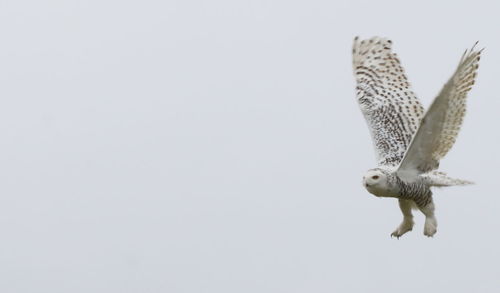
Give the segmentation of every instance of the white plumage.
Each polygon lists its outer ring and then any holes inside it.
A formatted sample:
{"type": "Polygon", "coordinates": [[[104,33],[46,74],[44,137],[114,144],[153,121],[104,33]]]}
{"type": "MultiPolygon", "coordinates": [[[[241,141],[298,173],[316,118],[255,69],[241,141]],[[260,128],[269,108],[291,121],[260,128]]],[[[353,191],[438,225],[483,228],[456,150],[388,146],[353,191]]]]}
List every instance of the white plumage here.
{"type": "Polygon", "coordinates": [[[399,204],[404,216],[403,222],[391,235],[399,237],[413,228],[412,206],[416,205],[426,216],[424,234],[431,237],[435,234],[437,226],[430,187],[435,186],[447,186],[471,184],[468,181],[450,178],[444,173],[437,170],[440,161],[447,153],[455,142],[465,114],[467,94],[474,82],[482,50],[466,50],[455,72],[435,99],[425,114],[422,105],[412,90],[398,58],[391,50],[392,42],[386,39],[376,37],[366,40],[355,38],[353,48],[353,67],[356,80],[356,94],[362,112],[365,117],[373,139],[378,167],[367,172],[362,181],[368,191],[377,196],[399,198],[399,204]]]}
{"type": "Polygon", "coordinates": [[[481,51],[473,51],[474,47],[469,51],[465,52],[454,74],[446,84],[430,106],[417,132],[402,161],[398,171],[400,174],[405,172],[422,173],[438,168],[439,160],[443,158],[451,148],[455,142],[462,124],[466,109],[466,102],[467,94],[474,83],[481,51]]]}
{"type": "Polygon", "coordinates": [[[392,41],[376,37],[371,39],[360,41],[356,38],[354,42],[353,53],[353,66],[357,84],[356,88],[358,101],[368,124],[374,143],[378,164],[394,166],[400,162],[417,128],[423,113],[423,107],[411,89],[410,85],[397,57],[391,50],[392,41]]]}

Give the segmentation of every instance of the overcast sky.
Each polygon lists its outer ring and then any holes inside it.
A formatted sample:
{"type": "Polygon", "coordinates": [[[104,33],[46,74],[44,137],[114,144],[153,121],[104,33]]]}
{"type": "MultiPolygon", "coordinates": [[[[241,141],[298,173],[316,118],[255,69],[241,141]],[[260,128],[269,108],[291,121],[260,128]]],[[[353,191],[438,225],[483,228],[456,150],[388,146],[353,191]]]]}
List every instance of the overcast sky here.
{"type": "Polygon", "coordinates": [[[288,0],[138,1],[36,1],[2,0],[0,10],[0,293],[161,292],[175,293],[376,292],[498,292],[500,271],[499,196],[500,100],[498,90],[500,40],[497,4],[478,1],[411,1],[292,1],[288,0]],[[475,181],[477,185],[435,190],[438,232],[432,240],[423,235],[423,217],[418,213],[414,230],[397,241],[389,236],[402,219],[396,200],[375,198],[360,185],[363,173],[375,165],[371,139],[355,98],[351,62],[351,44],[355,35],[390,37],[417,94],[426,108],[455,69],[463,51],[478,40],[485,49],[476,85],[469,95],[468,112],[457,143],[440,166],[452,176],[475,181]]]}

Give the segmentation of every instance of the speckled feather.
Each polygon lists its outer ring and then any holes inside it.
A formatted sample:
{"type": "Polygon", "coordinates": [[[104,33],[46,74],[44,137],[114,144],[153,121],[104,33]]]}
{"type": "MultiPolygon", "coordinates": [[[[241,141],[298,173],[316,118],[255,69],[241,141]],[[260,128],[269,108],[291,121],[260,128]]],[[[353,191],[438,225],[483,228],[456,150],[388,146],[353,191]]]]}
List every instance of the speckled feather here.
{"type": "Polygon", "coordinates": [[[359,40],[356,36],[353,47],[353,68],[357,84],[356,89],[358,102],[367,122],[373,139],[378,166],[397,166],[402,159],[423,116],[423,107],[412,90],[398,58],[391,50],[392,42],[386,39],[375,37],[368,40],[359,40]]]}
{"type": "Polygon", "coordinates": [[[467,94],[474,83],[482,50],[475,51],[474,48],[465,52],[459,63],[458,67],[453,75],[443,88],[426,113],[419,128],[406,153],[404,158],[399,166],[398,173],[414,173],[418,174],[425,173],[438,168],[439,162],[448,152],[454,144],[460,130],[466,110],[466,102],[467,94]]]}

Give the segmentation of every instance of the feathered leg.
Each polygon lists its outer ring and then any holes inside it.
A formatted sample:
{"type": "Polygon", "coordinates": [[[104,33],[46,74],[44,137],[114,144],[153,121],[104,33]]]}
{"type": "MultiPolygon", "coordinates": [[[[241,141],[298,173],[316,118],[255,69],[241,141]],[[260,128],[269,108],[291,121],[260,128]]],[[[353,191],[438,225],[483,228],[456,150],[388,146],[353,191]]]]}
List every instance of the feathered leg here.
{"type": "Polygon", "coordinates": [[[435,207],[431,197],[431,200],[424,206],[419,206],[419,208],[425,216],[426,217],[424,229],[424,235],[431,237],[437,232],[437,221],[434,214],[435,207]]]}
{"type": "Polygon", "coordinates": [[[412,230],[414,224],[413,217],[411,209],[412,208],[412,204],[411,200],[399,199],[399,205],[403,215],[403,221],[398,227],[391,235],[391,237],[395,237],[399,238],[400,237],[407,232],[412,230]]]}

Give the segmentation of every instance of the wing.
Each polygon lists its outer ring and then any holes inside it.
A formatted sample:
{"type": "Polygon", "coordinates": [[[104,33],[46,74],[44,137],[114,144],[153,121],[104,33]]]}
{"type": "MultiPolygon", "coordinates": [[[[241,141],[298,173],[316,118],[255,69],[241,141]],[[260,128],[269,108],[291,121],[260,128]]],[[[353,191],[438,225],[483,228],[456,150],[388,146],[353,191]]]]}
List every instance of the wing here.
{"type": "Polygon", "coordinates": [[[423,116],[423,107],[413,92],[398,58],[391,50],[392,41],[386,39],[375,37],[368,40],[360,40],[356,36],[353,47],[353,67],[357,85],[356,84],[357,97],[360,107],[369,127],[373,141],[378,165],[396,166],[400,163],[423,116]]]}
{"type": "Polygon", "coordinates": [[[471,50],[465,51],[455,72],[428,109],[417,132],[410,145],[398,169],[399,175],[424,173],[438,168],[439,160],[444,157],[454,144],[461,126],[465,114],[467,94],[474,83],[482,49],[474,52],[474,46],[471,50]]]}

